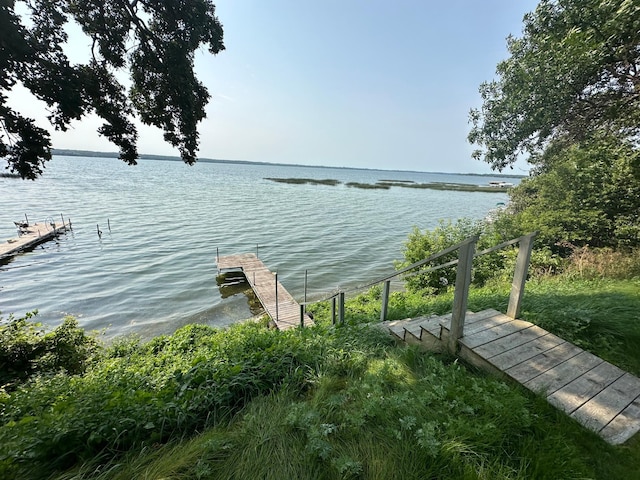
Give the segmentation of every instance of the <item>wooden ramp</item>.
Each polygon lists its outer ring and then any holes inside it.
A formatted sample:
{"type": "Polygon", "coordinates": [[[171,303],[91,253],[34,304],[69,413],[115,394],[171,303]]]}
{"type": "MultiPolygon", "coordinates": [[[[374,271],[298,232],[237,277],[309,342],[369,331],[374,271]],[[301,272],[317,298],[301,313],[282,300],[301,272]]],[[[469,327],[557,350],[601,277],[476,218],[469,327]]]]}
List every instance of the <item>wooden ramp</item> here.
{"type": "MultiPolygon", "coordinates": [[[[283,330],[300,326],[301,307],[287,291],[277,279],[276,275],[268,269],[260,259],[253,253],[217,257],[217,266],[220,273],[231,271],[241,271],[267,313],[279,329],[283,330]]],[[[304,317],[304,325],[308,326],[314,323],[305,312],[304,317]]]]}
{"type": "MultiPolygon", "coordinates": [[[[622,444],[640,430],[640,379],[529,322],[514,319],[495,310],[486,310],[481,312],[466,314],[464,336],[459,340],[460,350],[459,355],[472,364],[484,369],[510,377],[534,392],[544,395],[549,403],[563,411],[585,427],[595,432],[611,444],[622,444]]],[[[420,344],[432,350],[443,351],[448,339],[451,315],[441,317],[425,317],[383,323],[396,338],[409,343],[420,344]]]]}
{"type": "Polygon", "coordinates": [[[21,252],[34,247],[39,244],[52,239],[62,232],[71,228],[70,220],[64,223],[62,222],[39,223],[35,223],[21,228],[22,233],[18,237],[10,239],[0,245],[0,260],[14,256],[21,252]]]}

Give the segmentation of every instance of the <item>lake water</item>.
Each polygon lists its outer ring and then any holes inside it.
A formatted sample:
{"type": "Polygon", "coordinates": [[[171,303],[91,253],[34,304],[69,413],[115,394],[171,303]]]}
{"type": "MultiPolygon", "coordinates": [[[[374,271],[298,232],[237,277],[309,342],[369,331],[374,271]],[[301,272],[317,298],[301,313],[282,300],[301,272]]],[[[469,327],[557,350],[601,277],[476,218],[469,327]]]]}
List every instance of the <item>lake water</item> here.
{"type": "Polygon", "coordinates": [[[204,163],[189,167],[180,162],[143,160],[133,168],[114,158],[58,157],[50,161],[43,177],[34,182],[0,177],[0,241],[17,236],[13,221],[24,219],[25,213],[31,222],[41,222],[50,217],[59,221],[61,213],[72,221],[74,230],[0,266],[0,314],[5,320],[11,312],[17,316],[37,308],[39,321],[54,326],[67,314],[76,316],[85,329],[106,329],[106,337],[134,332],[145,337],[170,332],[191,321],[222,326],[251,316],[244,295],[222,298],[216,283],[216,249],[223,255],[255,251],[297,299],[302,299],[306,269],[308,299],[318,298],[340,286],[344,289],[368,282],[393,271],[393,262],[402,258],[403,243],[414,226],[423,229],[435,227],[439,219],[482,218],[499,202],[508,201],[505,193],[462,192],[392,187],[388,190],[365,190],[344,186],[294,185],[271,182],[265,177],[298,177],[369,183],[387,179],[483,184],[499,178],[447,174],[287,166],[204,163]],[[97,236],[97,224],[103,233],[97,236]]]}

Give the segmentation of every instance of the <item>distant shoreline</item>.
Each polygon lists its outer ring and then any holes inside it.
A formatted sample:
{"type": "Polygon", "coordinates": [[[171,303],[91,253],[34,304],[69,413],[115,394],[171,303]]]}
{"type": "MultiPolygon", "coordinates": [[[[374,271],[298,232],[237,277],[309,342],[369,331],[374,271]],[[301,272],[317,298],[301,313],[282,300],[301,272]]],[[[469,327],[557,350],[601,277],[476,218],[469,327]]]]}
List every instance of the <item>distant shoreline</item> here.
{"type": "MultiPolygon", "coordinates": [[[[374,168],[352,167],[344,167],[313,165],[278,163],[254,161],[199,158],[197,162],[210,163],[252,165],[287,166],[292,167],[316,168],[379,171],[386,172],[391,171],[395,171],[411,173],[426,173],[446,175],[464,175],[484,177],[523,178],[527,178],[528,175],[505,174],[499,173],[486,173],[488,174],[474,173],[442,172],[433,172],[409,170],[389,170],[374,168]]],[[[84,150],[62,149],[52,149],[52,155],[79,157],[119,158],[119,153],[115,152],[101,152],[84,150]]],[[[149,154],[140,154],[139,158],[143,160],[178,161],[182,161],[181,157],[149,154]]]]}

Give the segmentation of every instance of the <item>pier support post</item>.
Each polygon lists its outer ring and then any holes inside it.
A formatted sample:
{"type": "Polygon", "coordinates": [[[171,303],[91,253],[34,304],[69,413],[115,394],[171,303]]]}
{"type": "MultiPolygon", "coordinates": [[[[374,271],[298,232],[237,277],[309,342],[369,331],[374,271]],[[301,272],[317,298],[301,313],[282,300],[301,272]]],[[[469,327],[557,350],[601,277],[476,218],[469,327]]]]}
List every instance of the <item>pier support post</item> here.
{"type": "Polygon", "coordinates": [[[341,291],[338,295],[338,316],[339,322],[342,326],[344,324],[345,302],[345,293],[341,291]]]}
{"type": "Polygon", "coordinates": [[[275,317],[276,315],[275,321],[277,322],[279,319],[279,314],[278,307],[279,309],[278,300],[278,276],[277,272],[274,273],[275,277],[275,317]]]}
{"type": "Polygon", "coordinates": [[[469,287],[471,282],[471,277],[474,253],[478,235],[470,238],[459,247],[459,256],[456,277],[452,315],[448,346],[449,351],[453,354],[457,353],[458,340],[463,336],[464,330],[464,324],[467,305],[469,287]]]}
{"type": "Polygon", "coordinates": [[[386,320],[387,315],[388,305],[390,290],[390,286],[391,280],[386,280],[383,285],[381,304],[381,308],[380,321],[383,322],[386,320]]]}
{"type": "Polygon", "coordinates": [[[305,308],[305,304],[300,304],[300,328],[304,328],[304,322],[305,308]]]}
{"type": "Polygon", "coordinates": [[[336,298],[335,296],[331,298],[332,302],[331,309],[332,325],[334,325],[336,324],[336,298]]]}

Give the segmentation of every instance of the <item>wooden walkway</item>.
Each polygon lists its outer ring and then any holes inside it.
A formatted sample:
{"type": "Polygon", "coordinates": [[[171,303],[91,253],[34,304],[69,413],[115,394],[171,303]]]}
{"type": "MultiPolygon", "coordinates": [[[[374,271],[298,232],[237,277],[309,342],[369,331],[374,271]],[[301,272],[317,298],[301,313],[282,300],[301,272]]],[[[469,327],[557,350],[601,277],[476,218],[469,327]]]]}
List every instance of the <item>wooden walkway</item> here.
{"type": "MultiPolygon", "coordinates": [[[[220,273],[231,271],[241,271],[267,313],[273,321],[278,329],[283,330],[300,326],[301,307],[286,290],[278,280],[276,284],[276,275],[268,269],[260,259],[253,253],[217,257],[217,266],[220,273]]],[[[314,323],[306,313],[304,319],[304,325],[308,326],[314,323]]]]}
{"type": "Polygon", "coordinates": [[[68,221],[64,223],[62,222],[40,223],[35,223],[23,228],[23,232],[20,236],[8,240],[4,243],[0,244],[0,260],[12,257],[23,251],[30,249],[41,243],[55,238],[58,234],[71,228],[71,223],[68,221]]]}
{"type": "MultiPolygon", "coordinates": [[[[459,340],[460,356],[475,366],[510,377],[534,392],[544,395],[549,403],[566,413],[585,427],[595,432],[611,444],[622,444],[640,431],[640,379],[529,322],[515,319],[494,310],[487,310],[480,312],[466,314],[464,336],[459,340]]],[[[444,351],[447,343],[451,319],[451,315],[440,317],[426,317],[388,322],[382,324],[400,340],[421,345],[432,350],[444,351]]]]}

